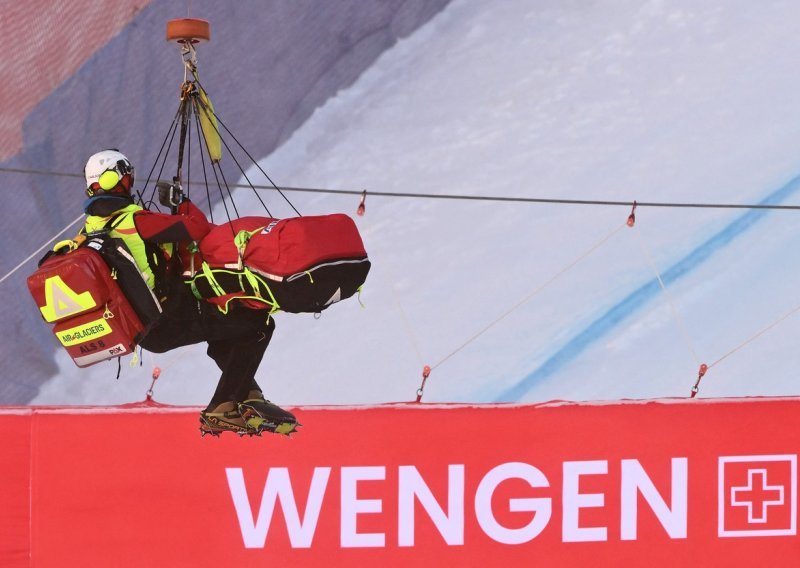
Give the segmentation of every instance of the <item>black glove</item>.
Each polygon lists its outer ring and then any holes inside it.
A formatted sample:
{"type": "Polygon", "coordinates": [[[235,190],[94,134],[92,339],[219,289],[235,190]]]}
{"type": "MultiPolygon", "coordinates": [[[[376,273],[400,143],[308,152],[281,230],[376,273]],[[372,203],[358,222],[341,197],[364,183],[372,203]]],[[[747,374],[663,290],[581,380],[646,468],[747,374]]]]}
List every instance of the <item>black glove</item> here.
{"type": "Polygon", "coordinates": [[[185,197],[180,187],[166,182],[157,182],[156,187],[158,191],[160,204],[166,207],[176,207],[183,201],[185,197]]]}

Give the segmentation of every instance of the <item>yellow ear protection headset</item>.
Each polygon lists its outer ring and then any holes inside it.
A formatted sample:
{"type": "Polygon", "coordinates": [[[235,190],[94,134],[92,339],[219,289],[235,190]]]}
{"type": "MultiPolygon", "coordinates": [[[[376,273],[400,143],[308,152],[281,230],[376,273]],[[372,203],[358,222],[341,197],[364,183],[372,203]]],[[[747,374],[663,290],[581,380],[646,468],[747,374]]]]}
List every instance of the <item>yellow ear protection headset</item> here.
{"type": "Polygon", "coordinates": [[[132,168],[123,160],[118,160],[114,166],[106,170],[99,176],[98,181],[92,184],[86,191],[88,196],[91,197],[101,190],[106,192],[116,187],[125,175],[132,173],[132,168]]]}

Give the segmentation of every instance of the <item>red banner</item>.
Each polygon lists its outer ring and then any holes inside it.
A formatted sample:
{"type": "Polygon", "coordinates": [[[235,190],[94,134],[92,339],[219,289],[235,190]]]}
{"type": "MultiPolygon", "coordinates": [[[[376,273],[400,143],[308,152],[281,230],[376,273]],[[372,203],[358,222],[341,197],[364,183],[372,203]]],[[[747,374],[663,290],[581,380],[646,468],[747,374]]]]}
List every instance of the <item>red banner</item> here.
{"type": "Polygon", "coordinates": [[[0,504],[0,565],[12,567],[29,566],[30,550],[30,518],[32,442],[31,415],[30,410],[17,410],[9,409],[0,413],[0,428],[3,433],[2,451],[0,453],[0,480],[0,504]]]}
{"type": "Polygon", "coordinates": [[[32,409],[26,414],[0,413],[5,435],[1,562],[2,566],[143,565],[205,565],[214,560],[251,565],[350,566],[378,560],[384,566],[429,565],[521,565],[536,561],[551,566],[750,566],[797,566],[800,562],[800,541],[797,536],[797,457],[800,446],[800,399],[752,399],[744,401],[697,401],[600,404],[488,405],[408,405],[350,408],[294,408],[304,426],[290,439],[280,436],[201,438],[197,429],[197,409],[163,407],[118,409],[32,409]]]}

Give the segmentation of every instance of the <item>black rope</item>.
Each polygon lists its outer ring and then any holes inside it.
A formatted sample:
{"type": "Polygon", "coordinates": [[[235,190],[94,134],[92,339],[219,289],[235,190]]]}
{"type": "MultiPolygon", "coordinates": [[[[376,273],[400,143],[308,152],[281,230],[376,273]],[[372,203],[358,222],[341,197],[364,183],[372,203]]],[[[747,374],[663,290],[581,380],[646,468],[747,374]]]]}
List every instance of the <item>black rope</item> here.
{"type": "MultiPolygon", "coordinates": [[[[630,208],[633,204],[633,200],[629,201],[541,198],[454,194],[431,194],[404,192],[392,192],[370,191],[369,196],[407,198],[484,201],[578,205],[623,206],[630,208]]],[[[746,204],[658,202],[648,202],[636,201],[637,207],[690,208],[720,208],[743,209],[796,210],[800,210],[800,205],[746,204]]],[[[284,186],[282,191],[293,192],[303,192],[346,195],[362,195],[365,190],[339,190],[323,188],[310,188],[290,187],[284,186]]],[[[270,186],[257,186],[256,189],[272,190],[270,186]]]]}
{"type": "MultiPolygon", "coordinates": [[[[233,225],[231,225],[231,213],[228,209],[228,204],[225,198],[225,194],[222,190],[222,185],[217,174],[218,168],[220,176],[222,174],[222,170],[219,166],[219,164],[211,160],[211,154],[209,154],[209,160],[211,163],[211,170],[214,175],[214,179],[217,183],[217,187],[219,190],[219,195],[222,199],[222,206],[225,210],[225,215],[228,219],[228,224],[231,228],[231,233],[233,233],[233,225]]],[[[197,129],[203,133],[203,139],[206,144],[206,148],[208,151],[208,140],[205,132],[200,124],[200,118],[196,112],[194,114],[197,125],[197,129]]],[[[238,218],[239,214],[236,210],[236,206],[231,199],[231,204],[238,218]]],[[[230,196],[230,189],[228,186],[228,193],[230,196]]],[[[203,163],[205,166],[205,158],[203,163]]],[[[227,186],[227,182],[225,182],[226,188],[227,186]]]]}
{"type": "MultiPolygon", "coordinates": [[[[176,119],[173,124],[173,128],[171,130],[171,135],[165,152],[164,153],[157,177],[158,181],[162,179],[163,172],[166,166],[166,162],[168,157],[177,132],[177,128],[178,124],[176,119]]],[[[150,195],[150,199],[144,207],[149,210],[149,206],[158,202],[155,199],[155,195],[157,188],[155,184],[154,185],[150,195]]],[[[145,186],[146,188],[150,181],[150,176],[149,175],[145,186]]],[[[158,157],[154,163],[153,168],[154,170],[156,168],[158,157]]],[[[155,208],[159,208],[157,204],[155,208]]]]}
{"type": "Polygon", "coordinates": [[[232,208],[233,208],[237,218],[240,216],[240,215],[233,199],[230,187],[224,175],[224,173],[220,165],[218,164],[214,164],[219,170],[220,175],[222,178],[229,198],[231,202],[232,208]]]}
{"type": "MultiPolygon", "coordinates": [[[[170,140],[170,147],[172,138],[174,138],[174,132],[177,127],[177,121],[180,114],[180,108],[174,118],[163,141],[158,153],[149,172],[144,186],[141,191],[137,191],[140,201],[140,205],[146,209],[150,208],[143,198],[143,192],[145,192],[151,180],[151,178],[160,157],[168,140],[170,140]]],[[[165,158],[158,176],[159,179],[163,170],[166,159],[166,153],[165,158]]],[[[154,187],[149,203],[153,203],[155,189],[154,187]]],[[[167,148],[167,153],[170,151],[167,148]]]]}
{"type": "MultiPolygon", "coordinates": [[[[370,191],[369,196],[406,198],[485,201],[554,204],[581,205],[616,206],[632,207],[633,200],[627,201],[574,199],[534,198],[524,197],[453,194],[432,194],[405,192],[392,192],[370,191]]],[[[739,209],[790,210],[800,210],[800,205],[748,204],[708,203],[654,202],[647,202],[637,201],[637,207],[686,208],[739,209]]],[[[362,195],[364,190],[340,190],[324,188],[306,188],[285,186],[279,189],[285,192],[300,192],[342,195],[362,195]]],[[[15,173],[82,178],[83,174],[66,173],[46,170],[0,167],[0,173],[15,173]]],[[[262,185],[230,184],[230,188],[253,188],[257,190],[276,190],[273,186],[262,185]]]]}
{"type": "MultiPolygon", "coordinates": [[[[269,217],[273,217],[269,209],[256,190],[248,176],[231,149],[220,133],[219,130],[211,119],[211,117],[219,121],[218,117],[214,113],[204,101],[197,96],[195,96],[195,103],[199,105],[201,109],[209,120],[209,123],[214,127],[216,132],[227,151],[252,189],[253,189],[255,195],[267,213],[269,217]]],[[[300,215],[291,203],[289,203],[298,215],[300,215]]],[[[257,163],[252,158],[248,155],[253,163],[257,163]]]]}
{"type": "MultiPolygon", "coordinates": [[[[218,170],[218,165],[212,161],[211,166],[213,172],[222,198],[221,200],[223,205],[231,232],[235,239],[236,234],[232,222],[232,218],[230,214],[226,200],[219,179],[217,172],[218,170]]],[[[235,206],[232,201],[232,206],[234,206],[234,211],[236,211],[235,206]]],[[[222,170],[219,170],[220,175],[222,170]]],[[[238,218],[238,212],[236,212],[237,216],[238,218]]]]}
{"type": "Polygon", "coordinates": [[[57,177],[84,178],[84,174],[60,172],[55,171],[34,169],[20,168],[0,167],[0,172],[7,173],[30,174],[57,177]]]}
{"type": "MultiPolygon", "coordinates": [[[[283,192],[281,188],[276,184],[247,150],[226,125],[212,109],[206,109],[226,131],[239,147],[264,176],[272,185],[271,189],[277,190],[278,192],[294,211],[299,216],[303,216],[283,192]]],[[[220,136],[220,138],[223,142],[231,155],[233,155],[224,139],[219,132],[215,125],[215,128],[220,136]]],[[[198,80],[196,80],[198,86],[207,93],[198,80]]],[[[251,184],[251,186],[255,193],[256,186],[251,184]]],[[[208,105],[203,105],[205,109],[208,105]]],[[[264,205],[264,206],[266,210],[266,205],[264,205]]],[[[257,191],[256,194],[258,196],[257,191]]]]}
{"type": "MultiPolygon", "coordinates": [[[[177,167],[174,179],[181,188],[184,182],[183,170],[183,166],[186,144],[187,130],[193,105],[189,102],[189,92],[183,91],[180,107],[181,119],[181,126],[178,149],[177,167]]],[[[172,205],[170,209],[172,214],[177,213],[177,206],[172,205]]]]}

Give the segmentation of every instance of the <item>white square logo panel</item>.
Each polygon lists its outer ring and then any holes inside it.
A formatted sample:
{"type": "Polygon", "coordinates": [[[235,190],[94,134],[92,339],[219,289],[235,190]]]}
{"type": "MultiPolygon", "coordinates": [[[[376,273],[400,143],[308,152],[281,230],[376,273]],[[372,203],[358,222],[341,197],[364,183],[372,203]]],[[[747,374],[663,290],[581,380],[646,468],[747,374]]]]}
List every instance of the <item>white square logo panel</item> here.
{"type": "Polygon", "coordinates": [[[772,536],[796,535],[797,499],[797,455],[756,455],[752,456],[725,456],[719,458],[718,482],[719,486],[718,533],[720,537],[772,536]]]}

